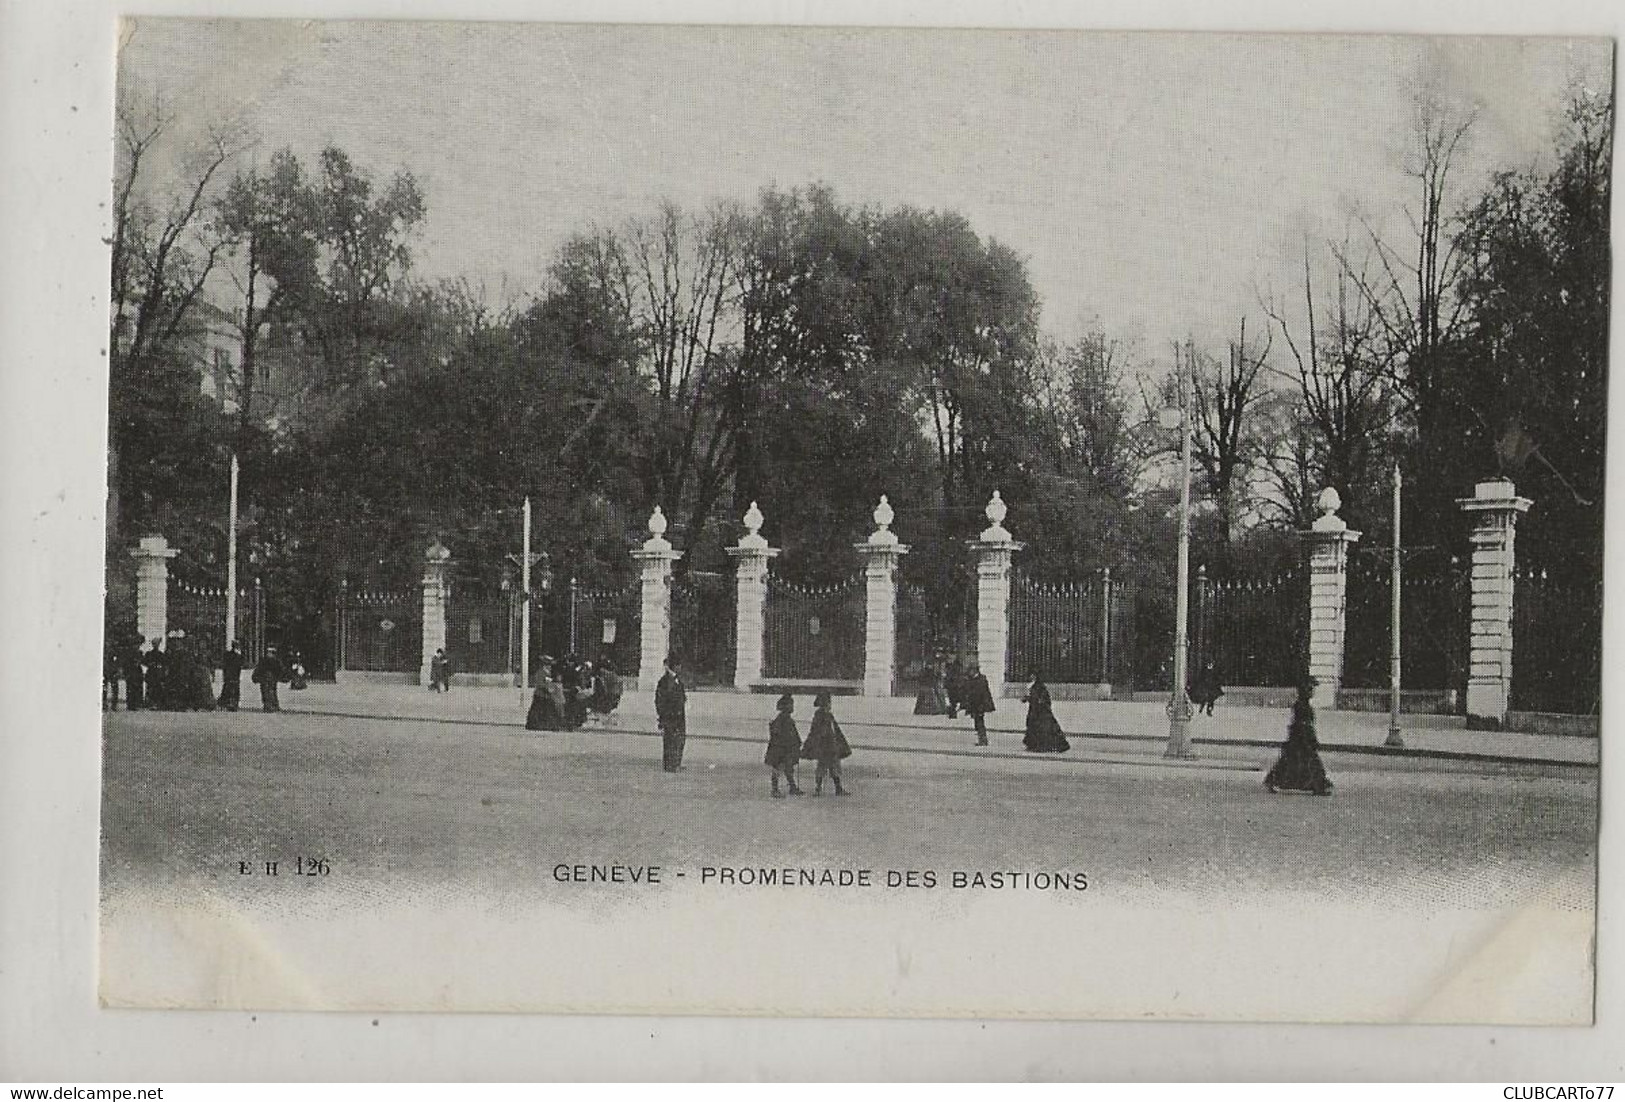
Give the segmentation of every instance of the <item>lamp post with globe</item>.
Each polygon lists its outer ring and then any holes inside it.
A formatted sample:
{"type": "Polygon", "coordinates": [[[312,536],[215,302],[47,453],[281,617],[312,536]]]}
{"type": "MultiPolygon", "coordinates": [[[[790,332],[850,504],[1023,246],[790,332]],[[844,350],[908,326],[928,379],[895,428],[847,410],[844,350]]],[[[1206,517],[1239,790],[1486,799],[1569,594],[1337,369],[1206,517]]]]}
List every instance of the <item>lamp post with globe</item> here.
{"type": "Polygon", "coordinates": [[[1189,739],[1189,725],[1193,712],[1187,689],[1191,483],[1192,440],[1188,364],[1181,358],[1178,374],[1178,406],[1159,410],[1158,420],[1163,429],[1181,431],[1180,466],[1181,491],[1177,548],[1175,633],[1171,695],[1166,709],[1169,720],[1169,738],[1164,757],[1186,759],[1195,758],[1189,739]]]}

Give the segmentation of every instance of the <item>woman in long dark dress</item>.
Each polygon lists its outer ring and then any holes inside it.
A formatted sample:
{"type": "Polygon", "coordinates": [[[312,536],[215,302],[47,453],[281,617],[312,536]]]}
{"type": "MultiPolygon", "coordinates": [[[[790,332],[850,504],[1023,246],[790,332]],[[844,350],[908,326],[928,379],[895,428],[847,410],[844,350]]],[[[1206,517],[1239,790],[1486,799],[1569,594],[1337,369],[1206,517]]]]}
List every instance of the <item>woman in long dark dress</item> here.
{"type": "Polygon", "coordinates": [[[840,762],[851,755],[851,749],[831,711],[831,695],[827,692],[821,692],[814,698],[815,714],[801,752],[801,758],[816,761],[814,795],[821,795],[826,775],[833,779],[835,795],[849,795],[850,791],[843,787],[840,772],[840,762]]]}
{"type": "Polygon", "coordinates": [[[1025,696],[1028,707],[1023,747],[1030,752],[1043,753],[1062,753],[1069,750],[1070,746],[1053,712],[1051,696],[1041,676],[1035,671],[1025,696]]]}
{"type": "Polygon", "coordinates": [[[1318,753],[1318,741],[1315,731],[1315,714],[1311,702],[1315,680],[1311,678],[1299,686],[1286,741],[1276,762],[1265,777],[1264,785],[1272,793],[1279,791],[1302,791],[1329,796],[1333,787],[1318,753]]]}
{"type": "Polygon", "coordinates": [[[804,794],[795,781],[794,768],[801,755],[802,742],[793,717],[794,700],[792,695],[785,694],[777,701],[777,714],[769,725],[769,740],[763,762],[771,769],[771,797],[782,798],[784,794],[780,789],[781,773],[787,782],[789,795],[798,796],[804,794]]]}
{"type": "Polygon", "coordinates": [[[926,662],[923,682],[917,696],[914,712],[917,715],[946,715],[948,710],[948,703],[945,689],[943,665],[940,659],[926,662]]]}
{"type": "Polygon", "coordinates": [[[559,731],[569,729],[565,720],[563,687],[554,675],[551,659],[544,658],[539,665],[539,677],[534,688],[532,700],[527,714],[526,725],[527,730],[559,731]]]}

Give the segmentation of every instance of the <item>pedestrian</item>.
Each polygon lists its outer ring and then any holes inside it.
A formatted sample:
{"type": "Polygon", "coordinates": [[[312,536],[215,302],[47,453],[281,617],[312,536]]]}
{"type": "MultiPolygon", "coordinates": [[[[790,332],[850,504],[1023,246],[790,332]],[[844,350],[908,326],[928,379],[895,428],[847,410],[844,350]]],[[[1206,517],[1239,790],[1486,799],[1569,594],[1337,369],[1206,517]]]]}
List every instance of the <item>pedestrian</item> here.
{"type": "Polygon", "coordinates": [[[526,729],[531,730],[557,731],[566,729],[563,689],[554,673],[551,659],[544,658],[538,668],[538,675],[526,721],[526,729]]]}
{"type": "Polygon", "coordinates": [[[1051,695],[1038,671],[1033,670],[1024,698],[1028,705],[1025,735],[1022,746],[1028,751],[1038,753],[1063,753],[1069,750],[1070,746],[1053,711],[1051,695]]]}
{"type": "Polygon", "coordinates": [[[103,710],[116,711],[119,702],[121,673],[120,658],[116,647],[110,638],[104,644],[103,671],[103,710]]]}
{"type": "Polygon", "coordinates": [[[995,704],[989,682],[974,661],[969,667],[969,671],[964,684],[962,703],[964,710],[972,717],[977,737],[976,745],[981,746],[989,745],[985,720],[985,716],[995,710],[995,704]]]}
{"type": "Polygon", "coordinates": [[[301,652],[296,649],[290,651],[287,664],[287,672],[290,690],[301,691],[308,687],[307,671],[304,665],[301,652]]]}
{"type": "Polygon", "coordinates": [[[126,706],[128,710],[139,710],[145,706],[145,680],[141,647],[145,640],[141,633],[133,633],[121,651],[121,665],[126,688],[126,706]]]}
{"type": "Polygon", "coordinates": [[[770,795],[774,798],[782,798],[784,794],[780,789],[781,773],[787,782],[789,795],[798,796],[804,794],[796,782],[794,769],[802,751],[802,742],[793,716],[794,700],[792,694],[784,694],[778,700],[776,717],[769,723],[769,738],[764,762],[771,770],[771,786],[770,795]]]}
{"type": "Polygon", "coordinates": [[[947,716],[950,720],[956,719],[960,710],[965,681],[964,668],[956,655],[947,664],[943,679],[947,710],[947,716]]]}
{"type": "Polygon", "coordinates": [[[243,656],[234,640],[226,649],[221,659],[222,681],[219,704],[222,709],[234,712],[238,710],[240,705],[240,677],[243,666],[243,656]]]}
{"type": "Polygon", "coordinates": [[[946,694],[942,659],[938,656],[927,662],[924,669],[924,680],[918,693],[914,709],[915,715],[945,715],[948,711],[948,702],[946,694]]]}
{"type": "Polygon", "coordinates": [[[278,686],[283,674],[283,668],[277,654],[277,647],[268,647],[251,675],[251,680],[260,687],[263,712],[280,712],[278,686]]]}
{"type": "Polygon", "coordinates": [[[168,656],[163,646],[163,639],[153,638],[149,650],[144,653],[142,659],[146,689],[146,702],[148,707],[161,710],[170,708],[167,672],[166,668],[168,656]]]}
{"type": "Polygon", "coordinates": [[[607,653],[602,655],[594,668],[590,706],[593,713],[605,720],[610,717],[619,705],[622,695],[622,688],[620,680],[610,661],[610,657],[607,653]]]}
{"type": "Polygon", "coordinates": [[[431,660],[430,666],[428,690],[432,692],[441,692],[443,683],[445,679],[446,659],[443,649],[437,649],[431,660]]]}
{"type": "Polygon", "coordinates": [[[814,760],[816,764],[814,796],[821,795],[826,775],[832,780],[835,794],[843,796],[851,793],[842,786],[840,762],[851,755],[851,749],[831,711],[831,694],[825,691],[817,694],[814,701],[815,713],[805,742],[801,751],[802,758],[814,760]]]}
{"type": "Polygon", "coordinates": [[[213,687],[213,665],[206,661],[202,641],[194,640],[180,647],[179,668],[185,707],[189,710],[213,711],[217,707],[213,687]]]}
{"type": "Polygon", "coordinates": [[[1328,778],[1319,754],[1318,740],[1315,731],[1315,714],[1311,701],[1316,679],[1308,677],[1299,685],[1289,724],[1288,735],[1277,760],[1267,774],[1263,784],[1272,794],[1282,790],[1310,792],[1317,795],[1330,795],[1334,783],[1328,778]]]}
{"type": "Polygon", "coordinates": [[[1200,714],[1213,715],[1216,702],[1224,693],[1217,674],[1213,660],[1209,659],[1192,679],[1188,692],[1189,698],[1200,714]]]}
{"type": "Polygon", "coordinates": [[[680,678],[680,658],[673,653],[666,658],[664,673],[656,686],[655,703],[658,725],[662,733],[663,771],[674,773],[683,770],[682,758],[686,741],[686,690],[680,678]]]}
{"type": "Polygon", "coordinates": [[[591,668],[574,653],[568,653],[560,662],[558,678],[564,695],[564,717],[568,729],[576,729],[585,724],[589,712],[588,697],[591,685],[591,668]]]}

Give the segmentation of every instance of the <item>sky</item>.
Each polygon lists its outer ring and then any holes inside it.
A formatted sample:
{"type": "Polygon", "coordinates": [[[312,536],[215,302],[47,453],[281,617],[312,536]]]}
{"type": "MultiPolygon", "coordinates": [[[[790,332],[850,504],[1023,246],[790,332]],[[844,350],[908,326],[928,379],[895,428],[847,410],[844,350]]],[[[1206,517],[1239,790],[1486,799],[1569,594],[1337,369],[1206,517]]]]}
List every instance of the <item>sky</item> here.
{"type": "Polygon", "coordinates": [[[126,28],[120,80],[161,92],[181,116],[171,156],[212,122],[232,120],[258,136],[255,158],[287,146],[311,163],[323,145],[337,144],[379,178],[410,168],[426,195],[428,214],[413,254],[421,278],[465,277],[495,303],[537,293],[558,246],[574,232],[651,213],[663,197],[694,209],[720,199],[749,200],[765,185],[828,184],[846,202],[954,210],[1025,257],[1049,333],[1069,338],[1090,324],[1153,351],[1182,336],[1221,342],[1243,314],[1262,326],[1261,295],[1298,303],[1305,242],[1321,257],[1327,240],[1358,232],[1357,213],[1400,242],[1413,186],[1403,171],[1420,86],[1478,114],[1457,178],[1467,195],[1495,168],[1529,165],[1551,149],[1566,92],[1574,83],[1611,84],[1611,47],[1604,40],[751,27],[142,19],[126,28]]]}

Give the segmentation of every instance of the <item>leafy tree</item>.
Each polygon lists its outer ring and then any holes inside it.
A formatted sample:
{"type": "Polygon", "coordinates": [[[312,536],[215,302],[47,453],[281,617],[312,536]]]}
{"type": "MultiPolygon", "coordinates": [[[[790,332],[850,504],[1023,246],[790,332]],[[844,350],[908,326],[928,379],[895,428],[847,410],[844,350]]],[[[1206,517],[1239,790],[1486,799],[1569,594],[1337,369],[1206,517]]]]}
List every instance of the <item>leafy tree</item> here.
{"type": "Polygon", "coordinates": [[[1609,284],[1609,216],[1613,115],[1612,92],[1578,93],[1570,105],[1556,166],[1548,171],[1503,172],[1496,177],[1485,195],[1466,212],[1460,247],[1469,260],[1459,290],[1471,314],[1453,382],[1457,404],[1465,410],[1453,444],[1478,472],[1501,470],[1538,501],[1539,521],[1520,527],[1520,556],[1570,576],[1600,578],[1603,532],[1609,284]]]}

